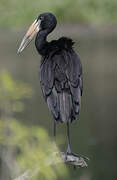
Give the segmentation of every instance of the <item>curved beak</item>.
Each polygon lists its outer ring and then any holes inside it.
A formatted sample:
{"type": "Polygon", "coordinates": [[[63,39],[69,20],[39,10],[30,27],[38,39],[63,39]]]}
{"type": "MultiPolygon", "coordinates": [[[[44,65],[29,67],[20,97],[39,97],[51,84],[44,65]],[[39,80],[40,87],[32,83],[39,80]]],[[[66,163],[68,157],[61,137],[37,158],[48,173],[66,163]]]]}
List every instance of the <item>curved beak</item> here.
{"type": "Polygon", "coordinates": [[[26,48],[33,38],[35,34],[37,34],[38,31],[39,33],[41,21],[40,18],[38,21],[37,18],[29,28],[22,41],[19,47],[18,52],[19,53],[20,53],[26,48]]]}

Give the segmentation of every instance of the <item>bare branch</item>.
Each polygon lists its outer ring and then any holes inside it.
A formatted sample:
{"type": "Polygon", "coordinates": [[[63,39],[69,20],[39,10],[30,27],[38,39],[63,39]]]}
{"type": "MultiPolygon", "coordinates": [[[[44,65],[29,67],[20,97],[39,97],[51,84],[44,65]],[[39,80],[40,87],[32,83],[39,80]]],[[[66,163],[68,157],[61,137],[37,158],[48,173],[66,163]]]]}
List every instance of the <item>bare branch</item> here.
{"type": "MultiPolygon", "coordinates": [[[[54,164],[60,163],[64,163],[70,165],[74,167],[82,168],[84,167],[88,167],[87,162],[86,164],[86,160],[89,160],[89,158],[80,156],[70,155],[67,154],[67,155],[63,152],[57,153],[59,152],[55,153],[52,153],[54,154],[50,157],[46,159],[45,167],[50,166],[54,164]],[[55,158],[55,156],[58,156],[58,158],[55,158]]],[[[13,180],[30,180],[32,176],[33,177],[41,168],[39,164],[37,165],[31,169],[26,170],[23,174],[13,180]]]]}
{"type": "Polygon", "coordinates": [[[59,153],[61,154],[61,157],[64,163],[71,165],[75,167],[81,168],[85,167],[89,167],[88,166],[86,162],[86,160],[89,160],[89,158],[81,156],[76,156],[78,155],[74,156],[76,155],[68,155],[67,153],[67,155],[63,152],[59,153]]]}

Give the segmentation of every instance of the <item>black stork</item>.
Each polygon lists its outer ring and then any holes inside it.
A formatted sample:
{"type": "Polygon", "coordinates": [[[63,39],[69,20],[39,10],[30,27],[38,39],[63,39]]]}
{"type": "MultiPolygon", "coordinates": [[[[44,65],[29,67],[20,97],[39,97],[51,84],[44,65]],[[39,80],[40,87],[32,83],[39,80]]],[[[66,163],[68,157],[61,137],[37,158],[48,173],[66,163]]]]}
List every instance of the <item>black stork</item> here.
{"type": "Polygon", "coordinates": [[[18,50],[18,53],[21,53],[24,49],[30,42],[33,38],[36,33],[35,45],[37,50],[41,56],[40,73],[40,82],[42,90],[43,95],[54,120],[54,136],[56,136],[56,125],[58,122],[67,123],[67,131],[68,143],[67,154],[76,155],[71,150],[71,146],[69,126],[71,122],[79,116],[81,103],[81,99],[83,88],[82,71],[82,67],[79,55],[74,51],[73,46],[74,42],[69,38],[65,37],[61,37],[60,39],[49,42],[48,43],[47,38],[48,34],[52,32],[56,26],[57,22],[56,17],[51,13],[44,13],[39,15],[37,19],[32,24],[24,37],[18,50]]]}

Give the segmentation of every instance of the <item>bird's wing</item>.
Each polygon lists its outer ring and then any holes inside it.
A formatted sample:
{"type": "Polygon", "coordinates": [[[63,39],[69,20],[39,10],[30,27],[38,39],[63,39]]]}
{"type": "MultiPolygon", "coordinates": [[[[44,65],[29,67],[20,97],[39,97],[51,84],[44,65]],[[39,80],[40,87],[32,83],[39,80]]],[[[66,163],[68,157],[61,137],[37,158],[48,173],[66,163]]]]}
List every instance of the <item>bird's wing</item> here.
{"type": "Polygon", "coordinates": [[[48,58],[43,59],[45,58],[43,58],[41,62],[40,69],[40,82],[43,94],[45,98],[51,93],[53,87],[54,79],[54,67],[53,62],[48,58]]]}
{"type": "MultiPolygon", "coordinates": [[[[81,102],[81,98],[83,90],[83,82],[82,71],[82,67],[79,55],[73,51],[71,52],[73,53],[69,53],[68,56],[69,56],[68,61],[68,65],[66,69],[66,73],[69,83],[71,93],[72,97],[72,99],[74,110],[76,115],[78,115],[80,111],[81,102]]],[[[65,54],[64,57],[66,56],[65,54]]]]}
{"type": "Polygon", "coordinates": [[[51,58],[47,58],[43,60],[40,68],[40,80],[43,94],[45,98],[49,108],[55,120],[62,121],[62,122],[71,121],[76,118],[76,115],[78,115],[80,110],[81,97],[83,88],[82,85],[82,68],[79,56],[73,51],[71,52],[63,51],[61,54],[55,55],[51,58]]]}
{"type": "Polygon", "coordinates": [[[49,109],[50,110],[52,114],[54,119],[57,120],[59,115],[58,108],[57,97],[57,93],[54,86],[54,74],[55,64],[51,59],[51,58],[46,57],[48,58],[43,58],[42,61],[40,68],[40,82],[43,95],[48,105],[49,109]]]}
{"type": "Polygon", "coordinates": [[[80,111],[81,102],[81,98],[83,90],[83,84],[82,71],[82,67],[79,55],[73,50],[69,51],[63,50],[62,53],[53,57],[54,62],[56,62],[55,71],[54,75],[55,81],[54,85],[57,92],[57,96],[59,108],[60,120],[63,122],[67,122],[67,121],[71,122],[74,119],[76,119],[76,116],[79,115],[80,111]]]}

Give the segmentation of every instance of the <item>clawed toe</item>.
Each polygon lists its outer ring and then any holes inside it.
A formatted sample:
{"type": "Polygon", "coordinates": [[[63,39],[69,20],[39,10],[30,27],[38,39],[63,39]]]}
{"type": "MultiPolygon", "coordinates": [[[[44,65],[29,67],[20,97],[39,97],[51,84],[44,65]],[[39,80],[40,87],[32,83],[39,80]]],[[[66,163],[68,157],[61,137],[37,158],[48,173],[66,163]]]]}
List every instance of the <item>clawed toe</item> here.
{"type": "Polygon", "coordinates": [[[85,156],[80,155],[73,152],[68,153],[70,152],[65,153],[68,155],[76,156],[74,157],[82,158],[86,160],[89,160],[89,158],[85,156]]]}

